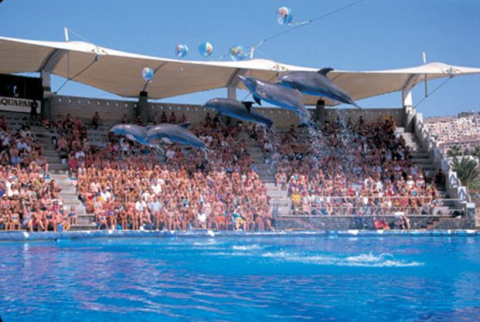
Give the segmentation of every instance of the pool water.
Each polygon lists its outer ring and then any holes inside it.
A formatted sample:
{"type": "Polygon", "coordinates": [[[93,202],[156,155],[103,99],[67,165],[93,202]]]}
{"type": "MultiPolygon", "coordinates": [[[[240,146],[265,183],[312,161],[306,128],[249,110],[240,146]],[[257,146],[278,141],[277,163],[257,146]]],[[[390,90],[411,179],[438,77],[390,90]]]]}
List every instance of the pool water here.
{"type": "Polygon", "coordinates": [[[0,315],[4,322],[19,321],[302,321],[480,321],[480,237],[273,237],[212,238],[178,238],[98,239],[50,242],[0,243],[0,315]]]}

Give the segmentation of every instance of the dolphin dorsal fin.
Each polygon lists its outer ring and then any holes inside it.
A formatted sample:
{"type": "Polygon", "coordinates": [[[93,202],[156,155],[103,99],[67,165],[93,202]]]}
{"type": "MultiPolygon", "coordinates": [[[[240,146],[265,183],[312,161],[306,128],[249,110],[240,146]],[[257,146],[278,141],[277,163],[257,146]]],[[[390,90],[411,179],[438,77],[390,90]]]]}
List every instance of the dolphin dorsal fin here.
{"type": "Polygon", "coordinates": [[[253,102],[249,101],[242,101],[242,103],[250,114],[251,111],[251,107],[252,109],[253,102]]]}
{"type": "Polygon", "coordinates": [[[187,129],[190,125],[192,123],[181,123],[183,124],[178,124],[179,126],[185,129],[187,129]]]}
{"type": "Polygon", "coordinates": [[[323,68],[316,72],[318,73],[324,76],[325,76],[330,72],[334,70],[333,68],[327,67],[328,68],[323,68]]]}

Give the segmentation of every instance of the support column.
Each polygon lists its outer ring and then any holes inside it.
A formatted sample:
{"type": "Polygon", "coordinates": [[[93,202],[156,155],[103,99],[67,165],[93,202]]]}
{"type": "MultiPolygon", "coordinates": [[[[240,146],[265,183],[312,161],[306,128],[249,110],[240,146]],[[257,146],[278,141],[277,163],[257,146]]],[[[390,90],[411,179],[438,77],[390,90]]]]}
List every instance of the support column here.
{"type": "Polygon", "coordinates": [[[40,116],[43,121],[44,118],[48,119],[51,119],[51,102],[53,95],[51,91],[51,73],[44,70],[42,70],[41,73],[41,78],[43,91],[43,95],[42,99],[41,106],[40,116]]]}
{"type": "Polygon", "coordinates": [[[316,107],[314,111],[314,119],[316,123],[320,125],[320,127],[324,127],[322,126],[324,125],[326,116],[325,115],[325,101],[320,99],[320,100],[317,101],[316,107]]]}
{"type": "Polygon", "coordinates": [[[148,104],[148,92],[144,91],[142,91],[141,93],[140,91],[139,99],[135,113],[138,118],[139,115],[141,119],[144,124],[148,123],[151,119],[150,114],[150,110],[148,104]]]}
{"type": "Polygon", "coordinates": [[[402,90],[402,102],[404,117],[403,116],[404,121],[403,125],[405,129],[405,132],[409,132],[410,133],[414,131],[414,117],[415,113],[413,103],[412,94],[411,89],[412,91],[412,87],[407,87],[402,90]]]}
{"type": "Polygon", "coordinates": [[[236,91],[236,87],[232,86],[228,86],[230,87],[227,87],[227,97],[230,99],[237,99],[236,91]]]}

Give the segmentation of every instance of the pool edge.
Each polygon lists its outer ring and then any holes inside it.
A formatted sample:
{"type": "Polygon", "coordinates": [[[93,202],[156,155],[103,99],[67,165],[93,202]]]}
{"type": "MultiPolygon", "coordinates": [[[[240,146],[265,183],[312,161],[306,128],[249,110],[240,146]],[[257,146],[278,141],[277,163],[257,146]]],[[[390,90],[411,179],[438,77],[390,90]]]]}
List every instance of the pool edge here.
{"type": "Polygon", "coordinates": [[[311,237],[315,236],[336,237],[383,237],[398,236],[417,237],[428,236],[469,237],[480,236],[480,230],[411,230],[407,231],[395,230],[391,231],[353,230],[329,231],[291,231],[257,232],[225,231],[209,231],[205,230],[199,231],[133,231],[112,230],[92,231],[52,232],[26,232],[22,231],[4,232],[0,233],[0,242],[15,241],[34,241],[71,240],[101,238],[202,238],[243,237],[263,237],[267,236],[280,237],[311,237]]]}

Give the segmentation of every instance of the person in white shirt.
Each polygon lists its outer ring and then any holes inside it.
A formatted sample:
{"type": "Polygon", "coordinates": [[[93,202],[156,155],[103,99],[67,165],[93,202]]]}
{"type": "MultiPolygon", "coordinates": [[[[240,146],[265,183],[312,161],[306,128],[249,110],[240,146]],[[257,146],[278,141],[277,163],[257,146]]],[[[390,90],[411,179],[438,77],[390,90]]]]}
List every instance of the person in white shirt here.
{"type": "Polygon", "coordinates": [[[83,150],[79,150],[75,153],[75,157],[78,161],[81,158],[85,159],[85,154],[83,150]]]}
{"type": "Polygon", "coordinates": [[[105,202],[111,199],[112,196],[109,190],[105,189],[104,188],[100,194],[101,197],[103,202],[105,202]]]}
{"type": "Polygon", "coordinates": [[[146,207],[146,205],[145,201],[141,200],[138,200],[135,204],[135,210],[139,212],[143,212],[146,207]]]}
{"type": "Polygon", "coordinates": [[[157,180],[157,182],[151,187],[155,196],[158,196],[162,191],[162,186],[163,185],[159,184],[159,180],[157,180]]]}

